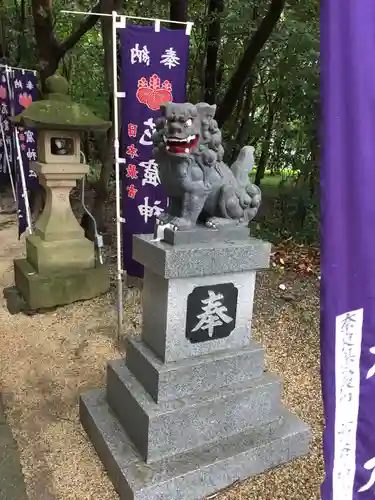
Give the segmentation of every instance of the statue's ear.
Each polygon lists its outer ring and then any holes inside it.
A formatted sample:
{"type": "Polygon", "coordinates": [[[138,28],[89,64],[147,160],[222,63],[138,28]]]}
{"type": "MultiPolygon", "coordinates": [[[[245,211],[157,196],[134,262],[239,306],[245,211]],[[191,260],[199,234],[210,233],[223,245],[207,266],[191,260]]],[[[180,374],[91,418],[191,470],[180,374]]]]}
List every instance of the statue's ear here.
{"type": "Polygon", "coordinates": [[[163,116],[166,116],[168,109],[171,105],[173,103],[169,102],[166,102],[160,105],[160,109],[162,113],[163,116]]]}
{"type": "Polygon", "coordinates": [[[155,122],[156,130],[158,131],[164,128],[166,122],[166,118],[164,116],[160,116],[162,117],[157,118],[155,122]]]}
{"type": "Polygon", "coordinates": [[[217,106],[215,105],[210,105],[207,103],[197,103],[196,106],[197,109],[199,114],[202,118],[213,118],[216,112],[217,106]]]}

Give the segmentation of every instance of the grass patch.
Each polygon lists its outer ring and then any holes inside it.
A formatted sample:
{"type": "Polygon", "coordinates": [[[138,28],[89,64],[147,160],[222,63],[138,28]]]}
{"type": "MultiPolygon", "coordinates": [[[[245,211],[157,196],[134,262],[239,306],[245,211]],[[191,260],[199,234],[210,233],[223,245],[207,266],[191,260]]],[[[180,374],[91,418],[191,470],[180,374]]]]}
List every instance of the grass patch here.
{"type": "MultiPolygon", "coordinates": [[[[272,175],[269,173],[267,173],[261,181],[261,185],[260,186],[261,190],[264,195],[273,196],[277,196],[279,193],[280,183],[283,182],[283,187],[284,189],[290,185],[291,186],[295,176],[287,176],[278,174],[276,175],[272,175]]],[[[255,179],[255,173],[251,173],[250,178],[253,183],[255,179]]]]}

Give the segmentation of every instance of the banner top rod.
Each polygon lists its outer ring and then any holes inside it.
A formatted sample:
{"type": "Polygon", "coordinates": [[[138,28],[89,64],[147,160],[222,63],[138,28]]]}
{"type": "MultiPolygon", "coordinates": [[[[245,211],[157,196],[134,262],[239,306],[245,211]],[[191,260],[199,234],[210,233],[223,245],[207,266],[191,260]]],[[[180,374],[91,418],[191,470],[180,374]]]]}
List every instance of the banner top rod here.
{"type": "Polygon", "coordinates": [[[5,64],[0,63],[0,68],[8,68],[12,70],[20,70],[22,71],[33,72],[35,76],[37,72],[36,70],[26,69],[28,68],[15,67],[5,64]]]}
{"type": "MultiPolygon", "coordinates": [[[[118,17],[120,17],[128,19],[132,19],[149,21],[156,22],[154,21],[169,23],[174,24],[189,25],[193,25],[193,22],[187,22],[177,21],[165,19],[152,18],[136,16],[124,15],[118,14],[118,17]]],[[[113,14],[92,12],[76,11],[63,10],[59,12],[66,14],[81,15],[92,15],[102,17],[100,16],[107,17],[113,17],[113,14]]]]}
{"type": "Polygon", "coordinates": [[[91,15],[101,17],[112,17],[112,14],[104,13],[91,12],[90,10],[89,12],[79,11],[61,10],[60,13],[76,15],[91,15]]]}

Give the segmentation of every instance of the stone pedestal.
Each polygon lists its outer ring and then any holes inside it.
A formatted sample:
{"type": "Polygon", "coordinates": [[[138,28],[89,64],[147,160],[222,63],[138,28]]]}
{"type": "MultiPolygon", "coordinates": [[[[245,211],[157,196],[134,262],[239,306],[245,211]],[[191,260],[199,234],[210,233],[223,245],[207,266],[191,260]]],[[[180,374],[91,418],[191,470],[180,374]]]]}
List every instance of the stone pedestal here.
{"type": "Polygon", "coordinates": [[[248,236],[247,229],[221,231],[191,231],[164,235],[167,242],[155,242],[148,236],[135,236],[134,241],[134,258],[145,266],[143,293],[143,328],[141,341],[127,340],[127,359],[108,363],[106,389],[94,390],[83,395],[80,401],[80,418],[122,500],[199,500],[233,483],[308,453],[310,434],[308,427],[281,406],[282,382],[264,370],[264,349],[251,339],[251,321],[256,270],[268,267],[271,245],[248,236]]]}
{"type": "Polygon", "coordinates": [[[54,164],[34,162],[32,167],[46,191],[46,201],[44,211],[37,220],[33,234],[26,236],[26,258],[14,261],[15,273],[15,285],[31,309],[47,308],[70,303],[78,300],[89,299],[107,291],[109,287],[109,279],[106,266],[96,265],[94,244],[85,238],[83,229],[78,222],[72,211],[69,199],[69,194],[72,188],[76,186],[76,181],[86,175],[89,167],[79,163],[71,163],[54,164]]]}

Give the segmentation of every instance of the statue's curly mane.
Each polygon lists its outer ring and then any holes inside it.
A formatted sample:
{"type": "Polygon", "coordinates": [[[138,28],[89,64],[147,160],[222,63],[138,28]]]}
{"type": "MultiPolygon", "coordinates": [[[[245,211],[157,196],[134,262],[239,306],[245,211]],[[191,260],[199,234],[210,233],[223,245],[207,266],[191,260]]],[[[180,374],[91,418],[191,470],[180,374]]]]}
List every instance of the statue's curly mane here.
{"type": "Polygon", "coordinates": [[[222,139],[221,132],[218,126],[217,121],[212,118],[207,118],[201,119],[197,116],[196,120],[200,120],[200,137],[197,150],[192,153],[197,162],[206,166],[212,166],[223,161],[224,151],[222,144],[222,139]]]}

